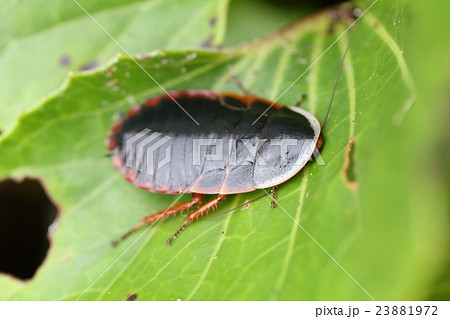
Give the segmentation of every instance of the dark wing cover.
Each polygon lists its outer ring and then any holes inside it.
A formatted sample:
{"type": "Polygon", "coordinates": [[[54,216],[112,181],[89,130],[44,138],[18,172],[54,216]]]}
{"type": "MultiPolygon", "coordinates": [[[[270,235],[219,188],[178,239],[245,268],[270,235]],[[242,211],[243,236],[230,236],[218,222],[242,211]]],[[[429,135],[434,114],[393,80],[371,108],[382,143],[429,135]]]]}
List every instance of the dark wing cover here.
{"type": "Polygon", "coordinates": [[[254,170],[254,176],[253,185],[255,189],[268,188],[283,183],[295,175],[305,166],[312,156],[320,134],[320,123],[310,113],[295,107],[283,107],[275,112],[271,113],[261,134],[260,143],[256,158],[256,164],[254,170]]]}
{"type": "Polygon", "coordinates": [[[254,120],[267,109],[270,104],[262,99],[244,103],[234,95],[232,97],[205,91],[184,91],[170,93],[177,101],[200,125],[196,124],[176,103],[166,96],[150,99],[143,105],[129,112],[129,116],[113,127],[107,143],[113,154],[114,164],[127,180],[139,187],[153,192],[168,193],[179,193],[230,194],[248,192],[274,182],[281,183],[280,178],[292,173],[292,166],[298,165],[298,157],[303,149],[302,145],[295,147],[288,146],[287,163],[280,160],[280,147],[269,143],[275,139],[292,139],[303,141],[312,138],[316,135],[309,122],[304,115],[294,112],[287,108],[276,109],[272,108],[258,121],[253,125],[254,120]],[[250,103],[252,107],[245,107],[246,103],[250,103]]]}

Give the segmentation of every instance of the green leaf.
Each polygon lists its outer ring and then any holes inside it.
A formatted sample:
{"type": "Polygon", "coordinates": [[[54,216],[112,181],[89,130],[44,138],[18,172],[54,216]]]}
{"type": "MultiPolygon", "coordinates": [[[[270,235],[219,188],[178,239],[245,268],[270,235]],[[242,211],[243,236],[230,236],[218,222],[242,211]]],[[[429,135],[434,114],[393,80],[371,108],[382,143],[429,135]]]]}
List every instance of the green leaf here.
{"type": "MultiPolygon", "coordinates": [[[[270,199],[266,197],[251,204],[249,208],[193,223],[167,248],[165,241],[183,221],[181,217],[160,222],[146,232],[139,230],[114,249],[109,244],[147,214],[169,207],[178,196],[150,194],[126,182],[103,155],[106,134],[118,111],[125,111],[149,97],[160,94],[160,89],[129,56],[120,55],[105,66],[94,71],[71,74],[62,87],[32,110],[20,115],[16,126],[0,140],[0,176],[22,177],[30,175],[42,178],[52,196],[62,207],[59,226],[52,236],[52,247],[46,260],[33,279],[24,284],[0,275],[0,286],[9,288],[0,297],[15,300],[125,300],[129,294],[137,293],[137,300],[320,300],[426,299],[448,249],[441,243],[448,235],[445,195],[435,175],[421,173],[418,181],[417,163],[427,163],[425,154],[417,154],[417,143],[431,141],[439,130],[422,133],[424,104],[412,104],[417,94],[412,74],[402,52],[407,43],[405,38],[411,19],[411,11],[404,1],[392,2],[380,0],[365,14],[356,27],[328,121],[323,132],[325,143],[321,153],[326,166],[313,162],[279,189],[277,196],[279,206],[274,210],[269,209],[270,199]],[[356,143],[349,158],[346,151],[352,137],[356,143]],[[422,192],[424,180],[432,185],[432,191],[422,192]]],[[[350,37],[347,32],[333,45],[349,25],[333,20],[329,10],[305,19],[284,30],[254,43],[223,51],[181,50],[155,51],[147,56],[135,56],[140,65],[168,90],[199,89],[240,92],[229,76],[237,74],[243,85],[255,95],[274,100],[292,86],[279,100],[284,104],[294,104],[303,92],[309,96],[301,105],[317,116],[320,121],[324,118],[342,57],[350,37]]],[[[263,193],[259,192],[231,196],[216,210],[219,214],[263,193]]],[[[372,3],[363,1],[360,8],[367,8],[372,3]]],[[[424,69],[418,69],[415,74],[419,76],[424,69]]],[[[432,149],[436,144],[425,144],[432,149]]]]}
{"type": "MultiPolygon", "coordinates": [[[[68,72],[92,68],[105,63],[118,53],[123,51],[74,1],[62,2],[58,0],[43,1],[8,1],[2,4],[3,9],[0,13],[0,29],[2,36],[0,40],[0,86],[2,94],[0,96],[0,130],[6,131],[10,128],[20,111],[30,109],[43,96],[52,92],[62,83],[68,72]]],[[[135,0],[131,1],[113,0],[87,1],[81,0],[77,2],[127,51],[133,53],[147,52],[151,50],[176,48],[188,46],[198,46],[208,41],[210,45],[214,46],[222,43],[224,34],[226,0],[203,1],[199,0],[182,1],[168,0],[135,0]],[[210,24],[213,18],[216,24],[210,24]]]]}

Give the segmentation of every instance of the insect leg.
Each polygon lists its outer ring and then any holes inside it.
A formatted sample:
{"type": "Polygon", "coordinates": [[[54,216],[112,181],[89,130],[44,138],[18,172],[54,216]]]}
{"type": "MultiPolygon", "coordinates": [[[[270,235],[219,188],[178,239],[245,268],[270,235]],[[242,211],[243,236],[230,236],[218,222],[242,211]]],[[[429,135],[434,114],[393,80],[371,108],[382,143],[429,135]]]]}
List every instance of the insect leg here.
{"type": "Polygon", "coordinates": [[[116,240],[112,241],[112,246],[116,246],[119,242],[123,240],[131,234],[140,227],[149,223],[155,222],[161,218],[165,218],[171,215],[178,213],[191,207],[201,202],[203,198],[204,194],[193,193],[191,201],[179,204],[146,217],[134,226],[126,233],[116,240]]]}
{"type": "Polygon", "coordinates": [[[278,188],[278,186],[273,186],[271,190],[271,206],[270,206],[273,210],[276,206],[276,191],[278,188]]]}
{"type": "Polygon", "coordinates": [[[215,199],[205,204],[192,213],[188,215],[182,224],[179,228],[175,233],[175,234],[168,239],[166,243],[168,245],[170,245],[173,239],[175,239],[186,226],[190,223],[196,219],[200,217],[205,213],[209,211],[211,208],[215,207],[218,203],[226,198],[226,195],[223,195],[219,194],[215,199]]]}
{"type": "Polygon", "coordinates": [[[302,94],[295,104],[295,106],[299,107],[302,102],[307,98],[307,95],[306,94],[302,94]]]}
{"type": "Polygon", "coordinates": [[[242,83],[239,79],[237,75],[233,74],[230,77],[235,83],[239,89],[243,92],[245,96],[249,97],[252,96],[249,91],[247,91],[242,83]]]}

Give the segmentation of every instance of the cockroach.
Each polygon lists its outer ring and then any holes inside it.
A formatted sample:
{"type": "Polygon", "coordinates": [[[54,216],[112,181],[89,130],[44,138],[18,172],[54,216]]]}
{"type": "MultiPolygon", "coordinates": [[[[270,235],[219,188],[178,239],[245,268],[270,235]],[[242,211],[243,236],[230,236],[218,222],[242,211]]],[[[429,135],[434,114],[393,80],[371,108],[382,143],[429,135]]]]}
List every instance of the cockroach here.
{"type": "Polygon", "coordinates": [[[173,91],[148,99],[142,104],[134,107],[110,128],[106,141],[106,145],[112,156],[113,164],[126,180],[138,187],[153,193],[174,194],[193,193],[190,201],[173,206],[144,218],[120,238],[112,242],[114,246],[142,226],[189,209],[202,203],[204,195],[211,194],[218,195],[214,199],[203,204],[188,215],[175,233],[167,241],[168,246],[189,223],[201,217],[229,195],[250,192],[260,189],[272,188],[272,208],[275,204],[275,188],[297,174],[312,158],[316,150],[320,150],[323,144],[322,129],[327,119],[349,45],[341,63],[328,110],[322,125],[313,115],[297,106],[287,106],[245,93],[244,95],[226,92],[219,93],[206,90],[193,90],[173,91]]]}

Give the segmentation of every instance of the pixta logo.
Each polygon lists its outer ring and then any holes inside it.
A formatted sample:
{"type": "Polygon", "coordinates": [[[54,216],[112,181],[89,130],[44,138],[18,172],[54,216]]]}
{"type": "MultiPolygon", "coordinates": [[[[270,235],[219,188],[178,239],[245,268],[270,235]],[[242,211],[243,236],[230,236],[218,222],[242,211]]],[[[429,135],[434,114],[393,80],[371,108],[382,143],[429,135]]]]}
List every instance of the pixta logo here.
{"type": "MultiPolygon", "coordinates": [[[[324,161],[315,145],[315,141],[311,139],[298,140],[294,139],[242,139],[226,138],[220,139],[205,138],[201,139],[192,139],[192,148],[187,147],[179,152],[192,152],[192,157],[188,157],[184,156],[185,159],[191,158],[193,162],[185,164],[196,166],[204,166],[206,162],[215,162],[219,166],[221,162],[231,166],[254,163],[260,166],[272,165],[275,158],[277,165],[297,165],[292,160],[292,154],[294,154],[294,158],[304,156],[303,161],[299,160],[299,165],[303,166],[305,162],[313,158],[315,159],[318,165],[325,165],[324,161]],[[291,159],[289,163],[288,159],[288,155],[291,159]],[[266,162],[270,160],[270,165],[266,162]]],[[[125,165],[137,171],[144,172],[149,175],[154,175],[155,171],[167,164],[171,161],[172,150],[171,137],[158,132],[153,132],[147,128],[125,140],[125,165]]]]}
{"type": "Polygon", "coordinates": [[[125,150],[126,166],[137,170],[138,171],[144,172],[149,175],[154,175],[156,168],[160,168],[170,162],[171,158],[171,146],[166,144],[172,139],[170,136],[162,136],[162,134],[158,132],[151,133],[151,130],[146,128],[125,141],[125,150]],[[165,145],[167,145],[166,146],[164,158],[155,163],[155,152],[165,145]],[[145,168],[144,166],[145,161],[145,168]]]}
{"type": "Polygon", "coordinates": [[[201,165],[205,161],[220,161],[232,165],[236,165],[239,163],[255,163],[260,166],[271,165],[266,162],[268,160],[267,156],[277,159],[277,163],[284,166],[289,165],[288,159],[288,155],[293,153],[299,156],[305,154],[309,157],[305,160],[315,159],[318,165],[325,165],[325,163],[312,139],[297,140],[295,139],[242,139],[215,139],[205,138],[203,139],[193,139],[192,156],[192,165],[197,166],[201,165]]]}

